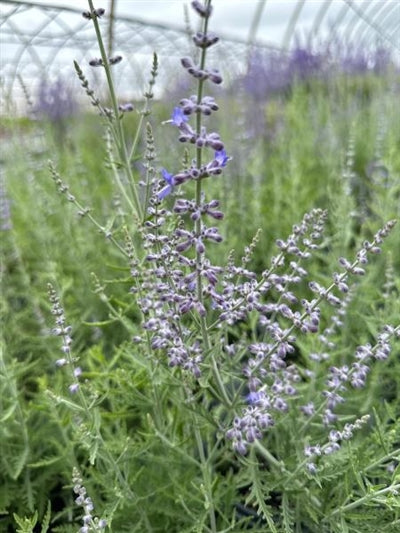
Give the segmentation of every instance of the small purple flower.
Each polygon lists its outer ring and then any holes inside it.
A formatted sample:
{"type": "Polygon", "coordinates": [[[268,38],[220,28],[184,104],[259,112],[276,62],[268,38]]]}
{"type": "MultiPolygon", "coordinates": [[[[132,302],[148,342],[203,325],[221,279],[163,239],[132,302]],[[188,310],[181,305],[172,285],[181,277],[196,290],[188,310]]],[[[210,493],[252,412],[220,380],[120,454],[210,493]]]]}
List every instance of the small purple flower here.
{"type": "Polygon", "coordinates": [[[226,152],[224,149],[215,152],[215,159],[218,163],[220,167],[225,167],[228,161],[232,159],[231,157],[227,156],[226,152]]]}
{"type": "Polygon", "coordinates": [[[314,402],[310,402],[305,405],[301,406],[300,409],[306,416],[312,416],[315,412],[315,407],[313,403],[314,402]]]}
{"type": "Polygon", "coordinates": [[[169,185],[167,185],[158,193],[158,197],[160,200],[163,199],[167,196],[173,191],[174,181],[174,176],[168,173],[165,169],[161,169],[161,172],[164,179],[167,183],[169,185]]]}
{"type": "Polygon", "coordinates": [[[180,127],[189,120],[189,116],[184,114],[184,113],[180,107],[175,107],[173,110],[170,120],[164,122],[164,124],[172,124],[178,127],[180,127]]]}
{"type": "Polygon", "coordinates": [[[131,103],[127,103],[125,104],[120,104],[118,107],[119,111],[124,112],[130,112],[134,110],[134,105],[131,103]]]}
{"type": "Polygon", "coordinates": [[[72,384],[68,387],[70,393],[73,394],[77,393],[79,388],[79,384],[80,383],[76,382],[72,384]]]}
{"type": "Polygon", "coordinates": [[[246,402],[250,405],[255,405],[262,400],[265,396],[265,394],[263,392],[259,391],[251,391],[246,397],[246,402]]]}
{"type": "Polygon", "coordinates": [[[315,463],[307,463],[306,467],[309,472],[309,473],[313,475],[317,473],[318,469],[315,463]]]}

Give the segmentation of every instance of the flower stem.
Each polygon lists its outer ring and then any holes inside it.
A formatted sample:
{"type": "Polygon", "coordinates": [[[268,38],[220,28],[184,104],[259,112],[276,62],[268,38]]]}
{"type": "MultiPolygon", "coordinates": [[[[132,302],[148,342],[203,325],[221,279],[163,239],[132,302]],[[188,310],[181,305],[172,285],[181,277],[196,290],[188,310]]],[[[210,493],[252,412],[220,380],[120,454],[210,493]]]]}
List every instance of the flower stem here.
{"type": "Polygon", "coordinates": [[[202,440],[200,431],[197,425],[194,429],[195,437],[199,454],[201,464],[201,468],[204,482],[204,488],[206,500],[205,505],[209,512],[210,524],[211,532],[216,533],[217,531],[215,512],[214,503],[213,504],[212,485],[211,478],[212,474],[210,466],[205,454],[204,447],[202,440]]]}
{"type": "MultiPolygon", "coordinates": [[[[133,208],[138,219],[142,219],[142,208],[134,181],[130,163],[130,159],[127,151],[124,131],[121,120],[119,109],[109,62],[101,34],[97,16],[92,17],[101,56],[106,75],[114,117],[115,124],[112,129],[117,150],[120,161],[124,169],[131,191],[133,199],[133,205],[130,201],[130,207],[133,208]]],[[[90,11],[94,12],[93,0],[88,0],[90,11]]]]}
{"type": "MultiPolygon", "coordinates": [[[[391,485],[380,490],[372,491],[360,498],[346,505],[344,505],[339,508],[334,510],[330,515],[330,517],[335,516],[339,514],[345,513],[362,505],[374,499],[390,492],[396,495],[398,490],[400,490],[400,483],[395,485],[391,485]]],[[[379,505],[383,505],[381,501],[379,501],[379,505]]]]}

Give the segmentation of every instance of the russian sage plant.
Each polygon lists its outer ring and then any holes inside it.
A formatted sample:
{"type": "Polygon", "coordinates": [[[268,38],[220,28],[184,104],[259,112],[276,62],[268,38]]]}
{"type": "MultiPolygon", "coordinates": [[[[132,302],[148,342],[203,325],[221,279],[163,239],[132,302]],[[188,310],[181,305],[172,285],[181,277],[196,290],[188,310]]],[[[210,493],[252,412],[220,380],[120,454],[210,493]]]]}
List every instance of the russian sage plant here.
{"type": "MultiPolygon", "coordinates": [[[[165,135],[173,136],[186,147],[183,158],[174,160],[168,168],[154,169],[156,141],[149,123],[146,128],[145,181],[135,184],[131,164],[139,137],[128,147],[121,117],[133,108],[132,104],[118,104],[110,71],[123,57],[106,57],[98,20],[105,12],[90,4],[83,16],[94,23],[102,57],[91,60],[90,66],[104,68],[110,90],[111,109],[104,107],[94,94],[79,64],[74,66],[86,92],[107,124],[107,154],[115,182],[134,222],[126,225],[124,241],[100,224],[70,193],[53,164],[50,170],[60,192],[113,243],[130,264],[130,296],[142,316],[136,325],[119,316],[131,334],[131,344],[123,349],[147,370],[150,384],[141,396],[149,395],[136,436],[134,430],[129,438],[139,441],[150,434],[158,444],[160,456],[173,457],[194,474],[178,499],[184,518],[175,518],[175,531],[319,531],[339,531],[347,512],[367,504],[373,505],[400,489],[398,479],[331,510],[317,490],[333,476],[335,467],[351,456],[351,440],[371,424],[371,417],[358,402],[360,389],[368,388],[368,377],[375,365],[388,363],[393,347],[399,348],[400,323],[383,324],[375,337],[351,349],[338,343],[360,280],[370,259],[381,252],[381,246],[396,224],[390,220],[369,239],[364,241],[351,258],[339,257],[330,279],[310,275],[309,266],[324,254],[327,213],[318,207],[305,214],[287,237],[278,239],[269,267],[258,273],[250,266],[258,240],[258,233],[239,258],[236,250],[224,257],[216,251],[224,239],[218,225],[225,216],[218,198],[208,195],[208,183],[225,179],[230,165],[236,164],[219,133],[208,128],[208,118],[219,110],[218,102],[207,93],[210,84],[221,85],[223,78],[216,66],[208,66],[208,50],[218,43],[218,36],[209,30],[212,2],[195,0],[191,4],[203,27],[192,37],[199,54],[180,59],[196,90],[171,105],[171,116],[164,121],[165,135]]],[[[63,401],[75,411],[76,432],[89,457],[90,468],[85,469],[81,454],[74,454],[73,488],[76,506],[83,508],[82,531],[152,531],[157,510],[141,503],[132,474],[141,459],[127,461],[125,448],[117,454],[110,448],[100,423],[100,401],[85,376],[84,362],[73,355],[71,331],[53,286],[48,287],[56,324],[54,331],[62,340],[62,356],[54,363],[69,370],[71,399],[63,401]],[[98,467],[97,478],[107,469],[112,471],[116,501],[105,504],[105,518],[95,518],[83,477],[98,467]],[[130,500],[132,525],[115,516],[130,500]]],[[[375,467],[396,459],[396,453],[388,449],[375,461],[375,467]]],[[[119,315],[99,282],[95,287],[114,315],[119,315]]],[[[152,485],[147,493],[154,494],[162,488],[152,485]]],[[[156,72],[154,66],[147,104],[156,72]]],[[[150,112],[146,104],[141,119],[150,112]]]]}

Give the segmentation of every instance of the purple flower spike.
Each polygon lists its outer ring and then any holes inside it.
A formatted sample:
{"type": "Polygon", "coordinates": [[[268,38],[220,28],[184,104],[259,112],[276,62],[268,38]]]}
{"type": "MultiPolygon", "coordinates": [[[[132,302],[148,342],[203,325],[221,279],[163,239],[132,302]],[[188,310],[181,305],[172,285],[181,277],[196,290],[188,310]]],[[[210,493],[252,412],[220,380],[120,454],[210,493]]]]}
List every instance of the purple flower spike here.
{"type": "Polygon", "coordinates": [[[162,169],[161,172],[164,179],[167,183],[169,185],[167,185],[158,193],[158,197],[160,200],[163,199],[170,194],[173,190],[174,183],[174,179],[173,175],[169,174],[165,169],[162,169]]]}
{"type": "Polygon", "coordinates": [[[218,163],[220,167],[225,167],[228,161],[231,160],[231,157],[227,156],[225,150],[215,151],[215,159],[218,163]]]}

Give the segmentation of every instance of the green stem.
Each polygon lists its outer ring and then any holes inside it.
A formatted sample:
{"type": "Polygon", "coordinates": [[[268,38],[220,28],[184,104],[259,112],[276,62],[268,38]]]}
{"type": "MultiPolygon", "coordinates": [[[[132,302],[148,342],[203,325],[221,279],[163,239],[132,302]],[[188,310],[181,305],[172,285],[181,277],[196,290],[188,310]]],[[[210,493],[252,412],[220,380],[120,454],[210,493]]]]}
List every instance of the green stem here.
{"type": "Polygon", "coordinates": [[[113,158],[112,149],[112,145],[110,136],[109,129],[106,134],[106,141],[108,156],[108,161],[114,174],[114,178],[120,192],[125,199],[131,210],[135,213],[135,207],[132,202],[120,178],[119,173],[113,158]]]}
{"type": "Polygon", "coordinates": [[[114,28],[115,14],[116,0],[110,0],[109,5],[109,14],[108,35],[108,55],[111,56],[113,52],[114,36],[114,28]]]}
{"type": "Polygon", "coordinates": [[[153,56],[153,64],[151,72],[151,77],[148,83],[148,90],[144,93],[145,99],[145,103],[140,115],[139,123],[136,132],[131,148],[128,159],[130,164],[134,157],[139,140],[141,131],[143,126],[144,119],[150,114],[150,101],[153,97],[153,88],[157,74],[158,68],[158,59],[156,53],[153,56]]]}
{"type": "MultiPolygon", "coordinates": [[[[202,467],[202,472],[204,481],[207,501],[206,503],[209,510],[211,532],[217,532],[215,513],[212,494],[211,475],[210,467],[206,458],[199,428],[195,427],[194,431],[202,467]]],[[[199,302],[204,305],[203,291],[201,271],[203,262],[202,254],[196,248],[196,267],[197,289],[197,297],[199,302]]],[[[206,320],[205,316],[200,315],[200,326],[204,349],[207,354],[211,353],[206,320]]],[[[223,396],[229,406],[230,402],[220,377],[216,363],[211,355],[212,365],[212,371],[223,396]]],[[[195,198],[197,207],[201,204],[202,196],[202,184],[199,178],[196,182],[195,198]]],[[[196,115],[196,134],[198,138],[201,133],[202,114],[198,111],[196,115]]],[[[203,92],[204,80],[199,80],[197,94],[197,102],[201,103],[203,92]]],[[[195,230],[196,238],[200,238],[202,229],[201,216],[195,222],[195,230]]],[[[202,164],[202,148],[196,148],[196,165],[199,170],[202,164]]],[[[202,48],[199,68],[203,70],[205,65],[206,57],[206,48],[202,48]]],[[[208,15],[203,20],[203,26],[202,30],[205,35],[208,27],[208,15]]],[[[208,9],[212,0],[207,0],[204,7],[208,9]]]]}
{"type": "MultiPolygon", "coordinates": [[[[205,352],[210,354],[211,362],[211,367],[213,375],[225,404],[229,407],[232,403],[226,391],[215,359],[211,353],[208,332],[208,328],[205,316],[200,315],[200,326],[205,352]]],[[[202,254],[196,250],[197,293],[197,297],[199,302],[204,305],[202,277],[201,275],[202,259],[202,254]]],[[[202,189],[202,183],[200,179],[196,181],[196,203],[199,207],[201,203],[202,189]]],[[[199,136],[201,132],[202,116],[201,112],[197,112],[196,117],[196,135],[199,136]]],[[[197,102],[200,103],[202,99],[204,83],[204,80],[199,80],[198,85],[197,98],[197,102]]],[[[196,165],[199,170],[202,164],[202,148],[196,148],[196,165]]],[[[195,233],[197,238],[200,238],[202,226],[200,216],[195,222],[195,233]]],[[[201,51],[200,64],[199,68],[203,70],[205,66],[207,49],[203,48],[201,51]]],[[[206,35],[208,27],[208,17],[204,17],[202,32],[206,35]]],[[[211,0],[207,0],[205,7],[207,10],[211,2],[211,0]]]]}
{"type": "MultiPolygon", "coordinates": [[[[338,514],[344,513],[356,508],[371,500],[375,498],[383,495],[389,492],[391,492],[395,495],[400,488],[400,483],[395,485],[391,485],[375,492],[371,492],[353,502],[343,506],[333,511],[330,515],[330,517],[334,516],[338,514]]],[[[382,502],[379,502],[379,505],[382,505],[382,502]]]]}
{"type": "Polygon", "coordinates": [[[211,480],[212,474],[211,469],[207,459],[205,455],[204,448],[199,428],[195,425],[194,431],[201,464],[201,468],[204,482],[204,486],[206,499],[206,507],[209,512],[211,532],[216,533],[217,531],[215,512],[214,503],[213,504],[212,484],[211,480]]]}
{"type": "Polygon", "coordinates": [[[109,231],[98,222],[91,214],[89,208],[85,207],[81,204],[79,202],[74,195],[69,192],[69,186],[63,182],[52,161],[50,159],[48,162],[49,169],[51,173],[59,192],[65,196],[69,202],[73,203],[78,210],[78,213],[80,216],[88,218],[95,227],[110,241],[114,244],[123,255],[127,255],[126,251],[112,235],[112,231],[109,231]]]}
{"type": "Polygon", "coordinates": [[[254,447],[268,462],[276,468],[282,473],[288,474],[289,472],[284,468],[283,464],[276,459],[261,443],[259,440],[256,440],[253,445],[254,447]]]}
{"type": "Polygon", "coordinates": [[[369,471],[374,468],[391,459],[395,459],[396,461],[400,461],[400,449],[398,449],[393,452],[388,454],[365,467],[363,471],[365,472],[369,471]]]}
{"type": "MultiPolygon", "coordinates": [[[[91,436],[100,443],[102,451],[106,456],[108,461],[111,463],[113,471],[121,485],[126,488],[130,497],[136,500],[137,496],[132,491],[114,459],[114,458],[109,451],[106,445],[99,429],[97,426],[94,415],[92,413],[91,407],[88,403],[85,395],[82,390],[80,384],[77,391],[79,400],[85,414],[87,422],[89,426],[89,431],[95,430],[95,435],[91,436]]],[[[70,349],[67,350],[66,355],[72,375],[74,382],[76,379],[73,373],[74,369],[74,358],[70,349]]],[[[65,343],[65,336],[62,337],[65,343]]]]}
{"type": "MultiPolygon", "coordinates": [[[[126,146],[125,136],[118,107],[118,103],[116,95],[108,57],[107,56],[100,29],[97,16],[93,16],[92,19],[94,26],[102,60],[106,75],[109,90],[116,128],[111,131],[115,132],[114,138],[120,160],[126,174],[133,198],[133,202],[135,209],[135,213],[138,219],[142,219],[142,208],[134,181],[126,146]]],[[[91,13],[94,12],[93,0],[88,0],[91,13]]]]}

